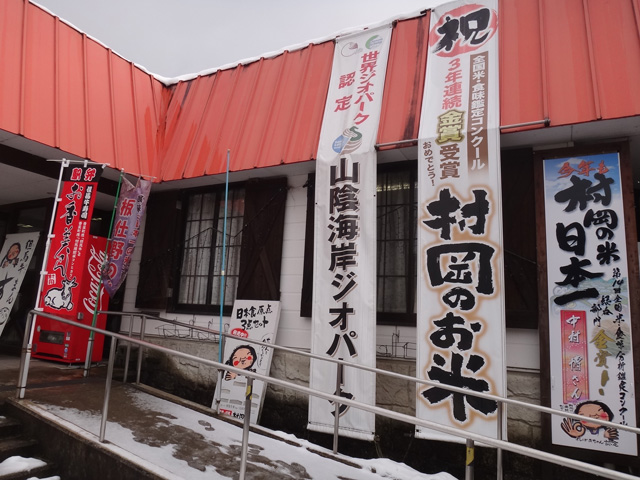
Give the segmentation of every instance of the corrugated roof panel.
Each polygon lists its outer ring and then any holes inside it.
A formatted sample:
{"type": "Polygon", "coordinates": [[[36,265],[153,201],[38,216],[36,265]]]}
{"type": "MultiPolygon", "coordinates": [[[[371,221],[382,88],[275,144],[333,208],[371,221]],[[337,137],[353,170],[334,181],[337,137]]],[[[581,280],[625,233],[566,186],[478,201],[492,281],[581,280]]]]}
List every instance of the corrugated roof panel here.
{"type": "Polygon", "coordinates": [[[539,0],[501,0],[499,6],[501,15],[499,36],[500,54],[500,111],[500,124],[504,126],[543,120],[546,116],[544,105],[544,95],[540,29],[539,0]]]}
{"type": "Polygon", "coordinates": [[[133,73],[135,109],[138,137],[138,145],[140,152],[140,168],[139,172],[144,172],[152,176],[157,176],[158,172],[158,162],[159,118],[157,108],[157,103],[153,86],[153,79],[143,72],[134,68],[133,73]]]}
{"type": "Polygon", "coordinates": [[[25,60],[23,83],[23,97],[21,133],[26,137],[51,146],[56,146],[55,128],[57,128],[55,113],[56,84],[55,79],[55,56],[54,27],[56,19],[30,3],[27,10],[26,29],[26,37],[25,60]]]}
{"type": "Polygon", "coordinates": [[[115,120],[116,155],[116,165],[118,169],[122,169],[133,174],[140,173],[140,154],[138,146],[138,136],[136,120],[134,113],[133,80],[131,64],[119,57],[114,55],[111,59],[112,87],[113,95],[113,112],[115,120]]]}
{"type": "Polygon", "coordinates": [[[86,43],[86,63],[88,106],[88,119],[87,126],[89,133],[90,158],[97,162],[115,165],[115,149],[113,123],[112,100],[110,81],[110,74],[109,59],[112,54],[94,41],[87,38],[86,43]]]}
{"type": "Polygon", "coordinates": [[[187,82],[182,82],[174,86],[167,112],[167,118],[164,142],[166,147],[161,153],[162,163],[162,180],[172,180],[182,178],[193,144],[196,133],[202,120],[203,113],[206,108],[210,85],[217,78],[214,76],[206,76],[187,82]]]}
{"type": "MultiPolygon", "coordinates": [[[[544,25],[543,34],[545,55],[547,60],[546,69],[548,80],[549,116],[552,126],[576,123],[597,119],[589,56],[587,30],[585,23],[585,13],[583,7],[583,0],[564,0],[560,2],[553,0],[541,0],[543,5],[543,19],[544,25]]],[[[502,101],[511,101],[510,97],[502,101]]]]}
{"type": "Polygon", "coordinates": [[[82,157],[86,157],[86,123],[85,96],[86,90],[84,82],[84,58],[83,35],[73,29],[67,28],[57,22],[57,77],[56,81],[57,87],[57,115],[59,146],[62,150],[73,152],[82,157]]]}
{"type": "Polygon", "coordinates": [[[381,144],[414,139],[418,138],[419,123],[424,86],[425,75],[428,52],[428,38],[430,19],[430,11],[424,16],[399,22],[394,26],[390,48],[382,109],[377,141],[381,144]]]}
{"type": "Polygon", "coordinates": [[[0,2],[0,106],[0,128],[13,133],[19,133],[20,127],[22,62],[23,22],[24,5],[22,1],[15,0],[0,2]]]}
{"type": "Polygon", "coordinates": [[[638,10],[634,12],[633,4],[629,2],[592,0],[588,4],[595,67],[602,118],[614,118],[640,114],[640,87],[638,83],[640,79],[640,24],[636,23],[640,20],[636,15],[640,14],[640,5],[636,3],[638,10]]]}

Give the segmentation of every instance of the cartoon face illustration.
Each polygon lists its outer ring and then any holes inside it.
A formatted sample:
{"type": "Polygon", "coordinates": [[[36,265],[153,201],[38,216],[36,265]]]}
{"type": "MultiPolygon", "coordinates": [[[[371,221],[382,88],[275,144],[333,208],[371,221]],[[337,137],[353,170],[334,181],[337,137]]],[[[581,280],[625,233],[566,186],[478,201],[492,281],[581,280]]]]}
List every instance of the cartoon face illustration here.
{"type": "MultiPolygon", "coordinates": [[[[604,431],[604,438],[609,441],[617,440],[619,436],[617,428],[606,427],[597,423],[586,420],[577,420],[566,418],[562,420],[561,428],[566,434],[574,438],[580,438],[588,432],[593,435],[598,435],[600,431],[604,431]]],[[[574,413],[599,420],[608,421],[612,421],[613,414],[610,408],[602,402],[598,401],[586,401],[577,405],[574,413]]]]}
{"type": "MultiPolygon", "coordinates": [[[[244,370],[254,371],[253,366],[257,359],[257,355],[255,349],[249,345],[241,345],[234,349],[230,357],[225,363],[244,370]]],[[[228,371],[225,375],[225,380],[228,380],[236,378],[237,374],[228,371]]]]}
{"type": "Polygon", "coordinates": [[[20,244],[16,242],[11,245],[8,250],[4,258],[3,258],[0,267],[5,268],[11,265],[15,266],[18,263],[21,250],[20,244]]]}

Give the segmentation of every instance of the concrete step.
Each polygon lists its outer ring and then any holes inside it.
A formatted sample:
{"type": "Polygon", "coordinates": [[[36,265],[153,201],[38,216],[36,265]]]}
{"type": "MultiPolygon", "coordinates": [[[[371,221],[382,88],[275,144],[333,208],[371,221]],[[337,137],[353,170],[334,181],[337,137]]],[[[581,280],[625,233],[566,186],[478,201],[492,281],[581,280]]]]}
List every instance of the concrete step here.
{"type": "Polygon", "coordinates": [[[14,436],[20,434],[22,430],[22,426],[20,422],[13,418],[7,417],[0,415],[0,438],[4,438],[10,436],[14,436]]]}
{"type": "MultiPolygon", "coordinates": [[[[34,478],[47,478],[58,475],[58,474],[55,464],[46,463],[45,465],[39,466],[29,466],[27,463],[23,468],[17,469],[13,467],[9,473],[0,473],[0,480],[26,480],[34,478]]],[[[0,462],[0,472],[3,471],[3,464],[0,462]]],[[[8,460],[10,462],[15,459],[15,457],[8,460]]]]}
{"type": "Polygon", "coordinates": [[[21,437],[23,436],[10,436],[8,437],[0,438],[0,462],[14,456],[31,457],[37,453],[38,444],[37,440],[21,437]]]}

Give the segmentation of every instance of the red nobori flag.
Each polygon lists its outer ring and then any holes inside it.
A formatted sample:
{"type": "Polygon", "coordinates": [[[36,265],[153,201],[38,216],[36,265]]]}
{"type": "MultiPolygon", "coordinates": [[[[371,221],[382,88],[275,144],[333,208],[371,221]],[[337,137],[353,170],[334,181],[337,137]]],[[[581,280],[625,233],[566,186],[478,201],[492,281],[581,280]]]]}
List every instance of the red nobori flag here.
{"type": "Polygon", "coordinates": [[[141,222],[145,209],[151,186],[151,182],[140,178],[135,187],[124,177],[117,207],[117,211],[112,233],[107,266],[102,277],[105,290],[112,297],[125,279],[135,247],[141,222]]]}
{"type": "Polygon", "coordinates": [[[78,286],[81,285],[84,260],[97,188],[102,169],[94,166],[67,166],[63,173],[63,183],[60,199],[56,208],[53,231],[47,265],[41,305],[44,311],[54,314],[64,313],[73,316],[77,311],[79,300],[78,286]]]}

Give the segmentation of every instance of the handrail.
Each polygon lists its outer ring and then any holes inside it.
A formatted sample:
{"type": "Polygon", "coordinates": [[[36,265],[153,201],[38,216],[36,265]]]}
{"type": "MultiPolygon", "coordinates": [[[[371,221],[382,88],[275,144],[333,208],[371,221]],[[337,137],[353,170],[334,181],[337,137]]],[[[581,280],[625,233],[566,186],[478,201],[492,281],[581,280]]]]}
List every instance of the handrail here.
{"type": "MultiPolygon", "coordinates": [[[[112,373],[115,358],[116,340],[124,341],[167,354],[238,374],[253,379],[295,390],[310,396],[314,396],[403,422],[428,428],[439,432],[477,442],[533,458],[616,480],[637,480],[637,477],[587,463],[501,440],[443,425],[427,420],[375,406],[316,390],[284,380],[241,369],[215,361],[206,359],[117,333],[81,324],[73,320],[66,319],[36,310],[31,310],[28,315],[21,359],[20,373],[17,391],[17,398],[22,399],[25,395],[31,351],[28,333],[36,315],[79,327],[100,334],[112,337],[101,425],[100,442],[104,442],[112,373]]],[[[250,415],[244,415],[243,449],[248,442],[250,415]]],[[[576,415],[571,416],[603,424],[611,423],[576,415]]],[[[438,384],[440,388],[454,390],[448,385],[438,384]]],[[[568,416],[565,412],[553,411],[553,414],[568,416]]],[[[250,403],[251,396],[247,395],[246,402],[250,403]]],[[[246,469],[243,463],[241,471],[246,469]]],[[[244,455],[241,462],[246,462],[244,455]]],[[[622,425],[612,424],[618,428],[622,425]]],[[[503,398],[499,401],[508,400],[503,398]]]]}
{"type": "MultiPolygon", "coordinates": [[[[584,416],[530,403],[486,393],[471,391],[468,389],[447,385],[429,380],[413,377],[390,371],[353,363],[346,360],[332,358],[292,348],[264,342],[243,337],[242,341],[299,355],[305,357],[312,358],[336,364],[350,367],[394,378],[428,386],[441,388],[453,392],[499,402],[504,404],[526,408],[542,413],[561,416],[577,420],[586,420],[606,427],[610,427],[640,435],[640,427],[636,427],[584,416]]],[[[145,314],[141,312],[115,312],[105,311],[100,313],[115,315],[144,316],[148,319],[161,321],[178,326],[182,326],[205,332],[219,335],[230,338],[239,338],[225,332],[221,333],[217,330],[189,324],[175,320],[145,314]]]]}

